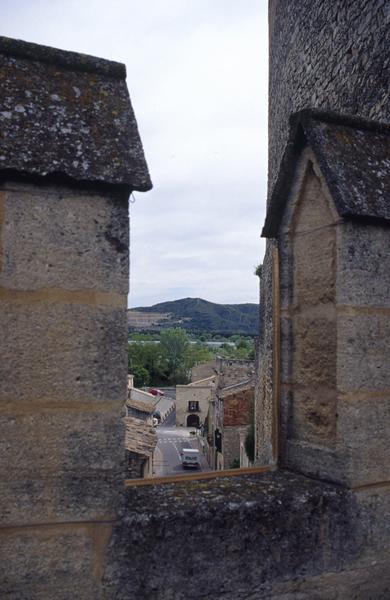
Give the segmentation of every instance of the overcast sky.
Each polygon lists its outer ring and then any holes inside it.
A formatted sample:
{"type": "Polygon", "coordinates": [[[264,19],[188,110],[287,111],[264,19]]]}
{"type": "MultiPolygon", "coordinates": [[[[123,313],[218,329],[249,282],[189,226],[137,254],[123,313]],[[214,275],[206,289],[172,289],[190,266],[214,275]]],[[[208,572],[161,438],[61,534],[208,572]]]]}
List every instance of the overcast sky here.
{"type": "Polygon", "coordinates": [[[142,306],[185,297],[199,297],[215,302],[227,303],[258,302],[258,281],[252,272],[262,260],[265,243],[259,238],[265,212],[267,161],[267,0],[63,0],[0,0],[2,35],[90,54],[123,62],[127,65],[127,81],[154,187],[152,191],[145,194],[137,193],[131,207],[131,272],[129,306],[142,306]]]}

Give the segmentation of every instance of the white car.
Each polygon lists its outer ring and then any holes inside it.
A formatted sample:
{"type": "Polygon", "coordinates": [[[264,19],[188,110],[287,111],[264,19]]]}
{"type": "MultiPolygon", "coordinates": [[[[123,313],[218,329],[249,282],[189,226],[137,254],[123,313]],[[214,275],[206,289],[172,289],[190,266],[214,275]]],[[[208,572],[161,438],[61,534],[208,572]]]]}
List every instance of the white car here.
{"type": "Polygon", "coordinates": [[[200,454],[198,449],[188,448],[184,448],[181,453],[182,457],[182,465],[183,469],[188,468],[196,468],[194,469],[200,468],[200,454]]]}

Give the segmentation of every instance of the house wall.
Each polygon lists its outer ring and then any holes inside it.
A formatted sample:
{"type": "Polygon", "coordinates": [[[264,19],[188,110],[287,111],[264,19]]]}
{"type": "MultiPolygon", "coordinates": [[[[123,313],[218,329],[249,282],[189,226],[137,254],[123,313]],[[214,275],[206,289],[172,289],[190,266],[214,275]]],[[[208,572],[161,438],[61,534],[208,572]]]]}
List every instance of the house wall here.
{"type": "Polygon", "coordinates": [[[212,397],[213,390],[213,386],[211,385],[194,386],[196,385],[180,385],[176,386],[176,425],[187,427],[187,417],[192,414],[195,414],[199,416],[200,424],[204,424],[209,408],[209,403],[212,397]],[[188,412],[188,405],[189,401],[199,401],[199,412],[188,412]]]}
{"type": "Polygon", "coordinates": [[[224,468],[231,468],[235,460],[240,460],[240,435],[242,428],[250,424],[253,418],[254,402],[254,388],[241,390],[224,397],[222,401],[223,405],[223,440],[222,445],[224,464],[224,468]]]}
{"type": "Polygon", "coordinates": [[[253,377],[254,373],[254,362],[252,361],[236,359],[227,359],[219,358],[217,362],[218,382],[218,387],[221,388],[238,383],[240,381],[253,377]]]}
{"type": "Polygon", "coordinates": [[[224,427],[223,434],[223,454],[224,468],[228,469],[230,468],[234,468],[234,462],[240,460],[240,427],[236,426],[228,426],[224,427]]]}
{"type": "Polygon", "coordinates": [[[223,397],[223,422],[224,426],[235,426],[248,425],[251,421],[253,412],[254,400],[254,387],[247,389],[238,391],[223,397]]]}
{"type": "Polygon", "coordinates": [[[8,181],[0,188],[0,294],[1,366],[0,386],[1,492],[0,542],[3,564],[2,593],[14,598],[89,598],[98,592],[103,547],[107,540],[119,505],[125,468],[124,430],[121,418],[127,394],[127,373],[126,306],[128,286],[128,220],[127,197],[101,190],[97,192],[57,185],[42,186],[8,181]]]}

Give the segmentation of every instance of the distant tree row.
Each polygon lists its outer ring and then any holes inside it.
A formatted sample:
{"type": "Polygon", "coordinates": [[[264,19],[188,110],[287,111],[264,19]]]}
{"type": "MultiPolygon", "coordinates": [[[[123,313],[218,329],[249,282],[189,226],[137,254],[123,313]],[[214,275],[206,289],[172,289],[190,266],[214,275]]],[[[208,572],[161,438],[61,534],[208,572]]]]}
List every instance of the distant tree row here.
{"type": "Polygon", "coordinates": [[[177,328],[163,330],[159,335],[158,344],[148,335],[146,339],[141,335],[135,339],[133,334],[129,349],[129,356],[128,361],[129,373],[134,374],[134,383],[136,387],[173,385],[180,384],[189,383],[191,370],[194,365],[210,361],[217,355],[229,358],[237,358],[250,359],[254,357],[254,350],[253,341],[237,336],[234,346],[224,342],[219,348],[211,348],[201,341],[191,344],[188,334],[182,329],[177,328]]]}

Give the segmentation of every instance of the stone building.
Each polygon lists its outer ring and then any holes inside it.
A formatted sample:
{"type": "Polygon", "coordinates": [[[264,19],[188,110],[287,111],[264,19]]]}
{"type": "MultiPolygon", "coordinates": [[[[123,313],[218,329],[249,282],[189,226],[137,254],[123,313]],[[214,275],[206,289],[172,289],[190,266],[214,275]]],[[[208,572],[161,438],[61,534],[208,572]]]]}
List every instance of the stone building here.
{"type": "Polygon", "coordinates": [[[176,385],[176,425],[182,427],[193,427],[197,428],[204,427],[205,422],[208,412],[210,403],[213,398],[216,380],[215,375],[202,380],[196,381],[186,385],[176,385]]]}
{"type": "Polygon", "coordinates": [[[293,117],[291,135],[269,206],[263,234],[278,240],[279,271],[273,273],[273,285],[278,291],[279,318],[275,315],[274,327],[278,334],[274,368],[278,378],[280,422],[281,463],[310,475],[354,486],[378,483],[390,479],[390,369],[389,365],[390,345],[390,127],[371,121],[312,111],[303,111],[293,117]]]}
{"type": "Polygon", "coordinates": [[[123,420],[126,399],[127,357],[126,313],[128,286],[128,197],[132,190],[147,191],[151,185],[126,85],[125,65],[0,37],[1,110],[0,180],[0,328],[1,332],[0,389],[1,564],[0,587],[2,596],[13,599],[76,598],[100,598],[102,557],[123,497],[123,481],[126,473],[123,420]]]}
{"type": "Polygon", "coordinates": [[[223,410],[222,443],[223,467],[227,469],[235,467],[241,466],[240,455],[244,456],[241,446],[241,442],[245,439],[248,428],[253,422],[254,416],[254,379],[246,380],[226,387],[219,391],[218,396],[222,404],[223,410]]]}
{"type": "MultiPolygon", "coordinates": [[[[269,135],[268,204],[272,196],[275,184],[283,169],[282,160],[289,143],[289,119],[292,114],[305,108],[314,108],[388,122],[390,117],[389,86],[389,70],[387,60],[389,14],[386,0],[357,0],[352,3],[301,0],[289,3],[278,0],[270,0],[269,5],[270,51],[269,98],[269,135]]],[[[275,354],[273,350],[278,333],[273,326],[277,309],[274,272],[278,278],[279,262],[277,245],[273,237],[268,237],[261,278],[258,382],[256,393],[256,448],[258,464],[277,462],[275,438],[278,418],[276,399],[279,395],[277,372],[274,367],[275,354]]]]}
{"type": "Polygon", "coordinates": [[[207,416],[205,420],[203,432],[204,439],[203,443],[209,464],[212,469],[221,470],[237,465],[240,455],[240,431],[245,430],[253,418],[254,382],[254,361],[238,359],[228,359],[219,357],[216,362],[213,392],[209,404],[207,416]]]}
{"type": "Polygon", "coordinates": [[[154,453],[157,443],[157,438],[156,431],[153,425],[153,414],[155,410],[156,398],[151,394],[133,387],[133,378],[131,375],[128,379],[128,397],[126,403],[126,412],[125,423],[126,427],[125,446],[128,452],[127,459],[127,471],[126,476],[129,478],[144,478],[153,476],[153,459],[154,453]]]}
{"type": "MultiPolygon", "coordinates": [[[[2,417],[6,424],[1,438],[7,463],[2,467],[1,590],[8,598],[142,600],[255,599],[274,600],[387,600],[390,595],[390,502],[388,468],[388,364],[381,362],[389,340],[381,334],[389,311],[387,287],[388,236],[387,219],[344,214],[337,189],[343,190],[342,198],[361,198],[371,189],[369,206],[384,209],[379,192],[389,188],[376,167],[386,159],[386,127],[325,116],[298,116],[288,144],[288,117],[304,108],[318,108],[388,122],[388,10],[384,0],[328,1],[320,0],[270,1],[270,189],[266,231],[270,237],[263,266],[259,377],[257,404],[258,459],[279,464],[258,469],[257,473],[199,481],[127,483],[123,493],[124,453],[118,442],[123,434],[118,417],[126,397],[126,342],[125,293],[127,265],[119,260],[126,247],[127,199],[129,189],[150,185],[124,83],[123,66],[4,41],[1,53],[12,84],[5,98],[4,120],[15,119],[14,126],[3,131],[11,136],[21,122],[34,134],[27,141],[19,135],[5,142],[1,222],[2,263],[1,320],[9,339],[2,362],[2,417]],[[71,173],[67,169],[67,151],[56,150],[57,137],[68,148],[66,131],[50,138],[61,114],[55,96],[40,114],[46,115],[48,150],[34,141],[37,119],[30,118],[25,101],[26,90],[39,108],[48,91],[59,98],[67,91],[65,103],[79,99],[74,120],[85,119],[92,139],[82,137],[88,164],[71,173]],[[313,317],[317,328],[327,321],[324,349],[316,336],[312,354],[310,327],[303,347],[305,327],[313,317]],[[304,232],[323,277],[318,279],[309,261],[302,261],[304,232]],[[359,155],[367,169],[358,176],[348,147],[356,148],[360,138],[359,155]],[[337,336],[336,367],[329,383],[323,376],[334,357],[328,352],[337,336]],[[116,118],[128,133],[116,154],[116,118]],[[114,146],[93,145],[101,125],[114,146]],[[115,171],[120,156],[132,157],[133,148],[139,148],[125,171],[115,171]],[[45,259],[44,249],[52,238],[55,250],[56,263],[45,259]],[[102,148],[102,168],[94,172],[95,148],[102,148]],[[312,239],[324,235],[324,261],[312,239]],[[95,111],[111,104],[104,120],[94,119],[95,111]],[[335,166],[327,145],[342,152],[335,166]],[[303,293],[301,282],[312,281],[313,293],[303,293]],[[23,176],[30,155],[32,183],[23,176]],[[295,399],[294,412],[283,394],[291,392],[295,399]],[[94,252],[82,253],[86,235],[94,252]],[[95,187],[96,179],[101,172],[108,181],[95,187]],[[306,164],[305,176],[300,189],[300,167],[306,164]],[[311,407],[312,391],[322,402],[311,407]],[[25,249],[33,242],[35,255],[29,251],[27,264],[25,249]],[[291,345],[292,336],[297,335],[297,352],[291,345]],[[56,181],[46,186],[48,172],[56,181]],[[25,143],[31,155],[20,152],[25,143]],[[337,260],[328,260],[334,248],[337,260]]],[[[354,215],[368,203],[355,204],[354,215]]]]}
{"type": "Polygon", "coordinates": [[[217,362],[216,369],[218,376],[218,387],[221,389],[228,386],[233,385],[239,382],[253,378],[255,371],[255,366],[253,361],[244,359],[233,359],[218,357],[217,362]]]}

